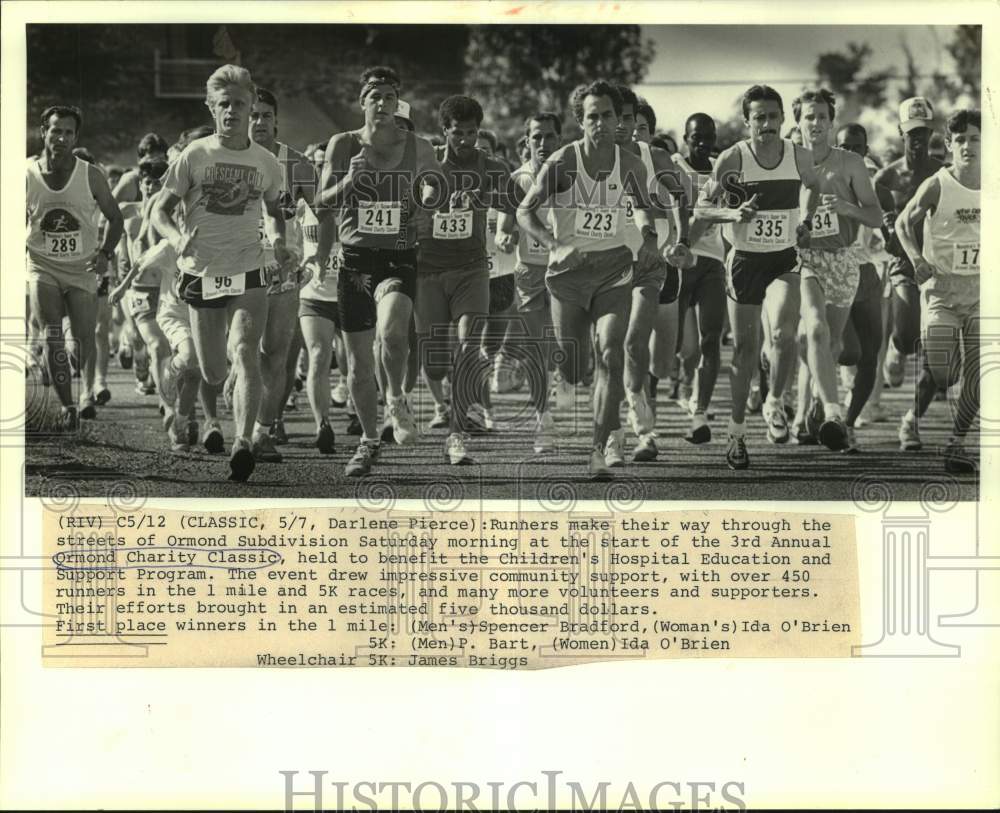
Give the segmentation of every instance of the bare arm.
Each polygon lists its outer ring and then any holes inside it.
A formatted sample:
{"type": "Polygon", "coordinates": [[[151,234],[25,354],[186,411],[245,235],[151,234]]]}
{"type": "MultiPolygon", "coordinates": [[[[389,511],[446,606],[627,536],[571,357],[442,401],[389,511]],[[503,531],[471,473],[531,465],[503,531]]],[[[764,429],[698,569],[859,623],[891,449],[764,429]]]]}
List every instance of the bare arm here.
{"type": "Polygon", "coordinates": [[[95,166],[89,165],[88,169],[89,173],[90,187],[99,208],[107,222],[104,240],[101,250],[106,253],[111,253],[121,238],[124,228],[124,220],[117,203],[112,196],[106,180],[102,172],[95,166]]]}
{"type": "Polygon", "coordinates": [[[549,200],[561,186],[568,186],[569,179],[567,173],[573,169],[567,164],[575,164],[575,156],[572,150],[564,148],[559,150],[547,160],[535,178],[529,190],[518,207],[516,217],[518,225],[533,239],[551,252],[559,246],[554,236],[545,226],[538,217],[537,210],[549,200]]]}
{"type": "Polygon", "coordinates": [[[901,246],[913,265],[918,283],[926,280],[934,272],[924,258],[921,250],[917,243],[917,232],[927,215],[934,212],[940,200],[940,185],[938,180],[933,176],[923,182],[915,195],[906,205],[895,221],[895,232],[901,246]]]}
{"type": "Polygon", "coordinates": [[[352,158],[348,158],[352,137],[348,134],[339,134],[331,139],[328,145],[320,182],[313,204],[314,211],[319,215],[321,210],[328,208],[340,208],[354,187],[358,175],[367,164],[361,152],[352,158]]]}
{"type": "Polygon", "coordinates": [[[691,244],[696,243],[711,224],[719,224],[739,222],[748,222],[756,211],[756,196],[737,207],[722,206],[726,195],[734,191],[729,184],[738,176],[741,169],[738,150],[731,148],[721,154],[709,178],[701,189],[694,209],[688,237],[691,244]]]}

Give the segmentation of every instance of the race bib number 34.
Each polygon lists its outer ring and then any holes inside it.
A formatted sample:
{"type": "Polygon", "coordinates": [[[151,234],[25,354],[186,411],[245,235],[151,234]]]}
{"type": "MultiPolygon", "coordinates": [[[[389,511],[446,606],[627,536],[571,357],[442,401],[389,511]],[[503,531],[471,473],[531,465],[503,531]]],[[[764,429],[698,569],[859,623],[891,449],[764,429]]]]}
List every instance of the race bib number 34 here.
{"type": "Polygon", "coordinates": [[[82,256],[82,241],[80,231],[73,232],[43,233],[45,244],[45,252],[47,256],[58,258],[76,258],[82,256]]]}
{"type": "Polygon", "coordinates": [[[208,300],[219,298],[225,296],[242,295],[245,291],[245,274],[230,276],[210,276],[204,277],[202,283],[203,299],[208,300]]]}
{"type": "Polygon", "coordinates": [[[977,274],[980,272],[979,261],[980,245],[977,241],[968,243],[956,243],[954,249],[952,271],[956,274],[967,274],[965,275],[977,274]]]}
{"type": "Polygon", "coordinates": [[[610,207],[595,207],[584,209],[577,209],[575,220],[575,236],[593,239],[609,239],[615,237],[618,231],[619,209],[610,207]]]}
{"type": "Polygon", "coordinates": [[[815,238],[837,236],[840,232],[839,215],[827,206],[819,206],[813,215],[812,222],[811,236],[815,238]]]}
{"type": "Polygon", "coordinates": [[[472,236],[473,224],[473,212],[469,210],[460,210],[446,213],[435,213],[433,217],[433,238],[444,240],[456,240],[465,239],[472,236]]]}
{"type": "Polygon", "coordinates": [[[394,235],[398,233],[401,225],[401,206],[395,202],[377,201],[379,202],[359,202],[358,209],[359,224],[358,229],[360,233],[376,235],[394,235]]]}
{"type": "Polygon", "coordinates": [[[747,243],[757,246],[768,247],[791,245],[793,241],[790,230],[790,218],[788,212],[758,212],[748,224],[747,233],[747,243]]]}

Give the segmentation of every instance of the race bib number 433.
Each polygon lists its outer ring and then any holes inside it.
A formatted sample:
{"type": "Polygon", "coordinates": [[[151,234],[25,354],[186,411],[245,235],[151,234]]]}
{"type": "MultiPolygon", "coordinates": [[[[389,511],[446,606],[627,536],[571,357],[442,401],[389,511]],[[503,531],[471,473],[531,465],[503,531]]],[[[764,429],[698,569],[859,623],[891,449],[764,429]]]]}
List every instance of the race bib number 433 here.
{"type": "Polygon", "coordinates": [[[433,238],[444,240],[456,240],[465,239],[472,236],[473,224],[473,212],[469,210],[460,210],[446,213],[435,213],[433,217],[433,238]]]}
{"type": "Polygon", "coordinates": [[[359,202],[358,209],[359,224],[358,229],[360,233],[376,235],[394,235],[399,232],[401,221],[401,205],[396,202],[376,201],[378,202],[359,202]]]}
{"type": "Polygon", "coordinates": [[[615,237],[618,231],[619,209],[610,207],[594,207],[585,209],[577,209],[575,220],[575,236],[596,239],[609,239],[615,237]]]}
{"type": "Polygon", "coordinates": [[[747,243],[757,246],[768,247],[791,245],[792,241],[790,226],[790,218],[788,212],[758,212],[749,223],[747,229],[747,243]]]}
{"type": "Polygon", "coordinates": [[[43,233],[45,244],[45,252],[47,256],[58,258],[76,258],[82,256],[82,241],[80,231],[74,232],[47,232],[43,233]]]}

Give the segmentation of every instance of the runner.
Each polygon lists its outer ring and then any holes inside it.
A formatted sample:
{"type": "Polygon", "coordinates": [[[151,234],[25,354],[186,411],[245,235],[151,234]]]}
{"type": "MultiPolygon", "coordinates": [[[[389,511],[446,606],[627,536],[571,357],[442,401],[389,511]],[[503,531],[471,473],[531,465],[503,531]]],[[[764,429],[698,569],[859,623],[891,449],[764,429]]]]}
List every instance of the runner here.
{"type": "MultiPolygon", "coordinates": [[[[138,168],[133,168],[122,173],[113,188],[113,198],[120,203],[141,201],[141,181],[138,168]]],[[[145,157],[160,157],[166,160],[168,148],[167,142],[155,132],[149,132],[142,137],[137,146],[137,159],[140,163],[145,157]]]]}
{"type": "Polygon", "coordinates": [[[790,435],[782,397],[795,366],[800,297],[796,244],[808,245],[809,232],[819,200],[819,181],[813,169],[811,153],[778,136],[785,117],[780,94],[768,86],[754,85],[743,94],[742,111],[751,136],[724,151],[716,162],[711,181],[704,187],[692,226],[691,240],[697,243],[708,223],[725,223],[725,237],[734,246],[727,259],[727,285],[734,346],[731,368],[732,404],[727,462],[731,469],[747,469],[750,463],[745,441],[744,418],[752,368],[758,364],[762,308],[770,326],[771,355],[769,389],[766,405],[767,437],[773,443],[786,443],[790,435]],[[800,192],[803,185],[809,190],[800,213],[800,192]],[[714,206],[722,200],[724,208],[714,206]]]}
{"type": "Polygon", "coordinates": [[[279,207],[285,222],[285,246],[295,259],[289,275],[283,275],[265,228],[265,211],[262,206],[259,227],[259,237],[263,244],[265,268],[269,278],[266,321],[260,343],[260,364],[262,379],[262,394],[252,437],[252,449],[257,461],[279,463],[283,459],[274,442],[287,442],[281,415],[294,383],[295,371],[301,340],[297,318],[302,274],[301,263],[303,256],[302,236],[297,200],[313,200],[317,186],[317,179],[312,165],[302,154],[276,139],[278,128],[278,102],[272,92],[258,86],[250,115],[249,138],[277,158],[281,172],[279,207]]]}
{"type": "Polygon", "coordinates": [[[822,406],[824,418],[819,428],[818,439],[831,450],[857,450],[853,422],[845,426],[837,391],[837,362],[842,346],[842,335],[858,290],[860,261],[852,246],[857,240],[859,223],[876,229],[881,223],[881,210],[863,159],[851,152],[831,147],[830,140],[832,123],[835,116],[835,98],[828,90],[806,91],[792,102],[793,113],[807,149],[811,151],[820,186],[821,204],[813,218],[809,247],[800,247],[798,251],[802,301],[801,311],[806,357],[818,392],[817,407],[822,406]]]}
{"type": "MultiPolygon", "coordinates": [[[[710,224],[696,243],[692,244],[691,251],[695,258],[695,266],[681,271],[681,288],[679,302],[679,319],[682,326],[689,317],[695,321],[699,338],[696,353],[700,359],[691,392],[684,392],[692,416],[690,428],[684,438],[695,445],[711,441],[711,429],[708,423],[708,412],[721,364],[721,337],[726,309],[725,268],[725,247],[721,226],[710,224]]],[[[693,113],[685,122],[683,139],[687,149],[687,158],[679,153],[673,156],[674,163],[686,174],[685,187],[691,200],[695,200],[700,190],[710,178],[714,164],[711,155],[715,148],[716,124],[712,117],[703,113],[693,113]]]]}
{"type": "Polygon", "coordinates": [[[918,442],[917,420],[923,416],[937,389],[949,387],[961,355],[962,390],[953,419],[953,432],[944,451],[945,470],[954,473],[973,473],[976,467],[964,448],[963,441],[980,408],[979,360],[981,343],[980,324],[980,189],[981,111],[966,109],[954,112],[945,123],[951,164],[923,182],[897,219],[895,232],[914,269],[915,278],[921,292],[921,330],[930,376],[918,381],[913,409],[904,416],[903,425],[909,425],[918,442]],[[916,238],[917,229],[923,224],[922,249],[916,238]]]}
{"type": "Polygon", "coordinates": [[[340,210],[338,229],[343,258],[338,283],[338,307],[348,355],[349,386],[363,429],[362,440],[344,472],[351,477],[369,473],[380,444],[375,376],[374,342],[377,334],[386,376],[386,403],[397,444],[416,441],[416,424],[402,391],[407,363],[409,323],[416,291],[416,264],[414,216],[414,185],[419,174],[440,172],[430,144],[396,125],[394,118],[401,80],[393,69],[379,66],[367,69],[362,75],[359,102],[366,119],[361,129],[334,136],[328,145],[321,186],[315,205],[320,222],[319,256],[326,256],[332,243],[332,206],[340,210]]]}
{"type": "Polygon", "coordinates": [[[78,418],[94,419],[97,407],[85,398],[92,392],[94,366],[90,358],[94,353],[98,287],[123,231],[123,218],[100,169],[72,155],[82,124],[82,113],[76,108],[57,104],[42,113],[40,131],[44,150],[27,164],[27,271],[30,301],[36,319],[44,333],[47,369],[62,407],[61,424],[66,431],[76,430],[78,418]],[[71,378],[64,346],[63,317],[67,316],[80,348],[80,363],[85,371],[79,413],[73,401],[71,378]],[[102,243],[98,243],[98,215],[103,215],[108,223],[102,243]]]}
{"type": "Polygon", "coordinates": [[[169,169],[161,194],[152,211],[152,221],[157,230],[170,241],[179,258],[180,296],[190,307],[191,326],[202,377],[213,387],[223,384],[227,376],[227,349],[236,373],[233,409],[235,434],[230,461],[232,481],[247,481],[255,466],[250,437],[261,399],[259,345],[266,317],[266,275],[263,250],[258,233],[260,200],[266,208],[265,227],[274,247],[276,261],[284,268],[295,263],[285,246],[285,224],[279,204],[282,171],[276,158],[249,138],[247,126],[257,90],[247,69],[227,64],[211,75],[206,84],[206,103],[215,119],[216,134],[192,141],[169,169]],[[183,231],[173,222],[172,213],[182,203],[183,231]]]}
{"type": "MultiPolygon", "coordinates": [[[[856,245],[861,263],[858,290],[851,308],[850,317],[843,335],[844,346],[839,363],[857,366],[848,398],[845,423],[849,428],[862,425],[861,418],[870,412],[869,399],[878,379],[878,358],[883,339],[883,280],[876,266],[882,264],[884,242],[880,228],[874,228],[861,224],[856,245]]],[[[869,177],[873,177],[878,168],[867,158],[868,147],[867,132],[860,124],[852,123],[841,127],[837,133],[837,146],[861,156],[865,161],[869,177]]]]}
{"type": "MultiPolygon", "coordinates": [[[[657,343],[665,345],[666,352],[658,355],[676,358],[678,296],[680,292],[680,272],[677,266],[686,264],[688,215],[684,201],[674,202],[673,196],[681,197],[682,189],[677,170],[668,152],[633,139],[638,111],[642,111],[644,122],[655,130],[655,114],[651,106],[640,100],[628,86],[618,85],[617,89],[622,98],[622,112],[616,132],[616,140],[623,150],[639,157],[645,168],[655,227],[659,236],[658,249],[662,252],[672,243],[672,234],[679,234],[679,248],[672,249],[673,265],[664,261],[640,274],[638,267],[634,268],[630,310],[625,340],[625,391],[630,425],[638,440],[633,459],[637,462],[653,461],[658,455],[654,432],[655,418],[648,394],[652,331],[657,317],[665,313],[666,317],[658,327],[657,343]]],[[[605,455],[609,465],[623,465],[624,430],[617,429],[612,432],[605,455]]],[[[628,213],[626,223],[635,262],[643,239],[628,213]]],[[[665,371],[657,364],[656,374],[665,371]]]]}
{"type": "Polygon", "coordinates": [[[435,202],[440,202],[420,224],[419,260],[417,280],[416,320],[418,332],[429,351],[422,357],[423,369],[429,378],[440,382],[449,371],[452,384],[451,433],[446,441],[445,456],[453,466],[473,463],[467,452],[468,432],[490,428],[482,401],[488,398],[489,361],[480,356],[480,335],[491,308],[491,279],[488,267],[487,209],[512,206],[509,190],[510,176],[505,166],[476,147],[483,115],[481,105],[471,97],[458,95],[446,98],[439,108],[439,122],[447,143],[434,151],[444,173],[445,186],[435,202]],[[457,348],[453,356],[436,350],[435,345],[446,339],[448,324],[456,327],[457,348]]]}
{"type": "Polygon", "coordinates": [[[595,362],[593,439],[588,470],[591,479],[608,479],[614,476],[605,456],[608,439],[617,426],[624,387],[624,342],[632,284],[632,253],[626,243],[625,217],[628,198],[635,204],[634,217],[643,239],[636,268],[644,276],[662,264],[656,231],[649,212],[648,181],[643,161],[615,144],[615,134],[622,111],[622,99],[615,86],[602,80],[575,88],[569,103],[584,137],[556,151],[546,162],[516,213],[520,227],[550,252],[546,282],[551,298],[554,328],[562,354],[560,361],[561,374],[573,385],[581,380],[593,336],[595,362]],[[539,220],[538,208],[551,205],[552,232],[539,220]]]}
{"type": "MultiPolygon", "coordinates": [[[[555,425],[548,403],[549,392],[548,359],[541,340],[549,317],[550,305],[545,283],[548,254],[547,248],[522,229],[516,232],[516,265],[514,275],[517,308],[529,336],[527,370],[530,402],[535,411],[533,448],[537,455],[553,451],[555,425]]],[[[552,112],[540,111],[526,118],[524,138],[529,150],[529,158],[511,175],[519,202],[530,190],[541,167],[560,146],[562,125],[560,117],[552,112]]],[[[508,213],[500,213],[498,235],[515,234],[516,216],[508,213]]],[[[538,213],[541,223],[550,229],[549,209],[541,206],[538,213]]]]}
{"type": "Polygon", "coordinates": [[[883,366],[883,374],[890,387],[899,387],[904,379],[906,356],[917,352],[920,329],[920,294],[909,259],[894,233],[897,215],[909,201],[923,182],[943,167],[939,161],[929,156],[928,151],[935,111],[925,97],[913,97],[902,102],[899,109],[899,130],[904,146],[904,155],[888,165],[875,176],[875,187],[884,213],[883,220],[886,233],[886,248],[895,258],[890,267],[889,272],[893,287],[892,310],[892,329],[883,366]]]}

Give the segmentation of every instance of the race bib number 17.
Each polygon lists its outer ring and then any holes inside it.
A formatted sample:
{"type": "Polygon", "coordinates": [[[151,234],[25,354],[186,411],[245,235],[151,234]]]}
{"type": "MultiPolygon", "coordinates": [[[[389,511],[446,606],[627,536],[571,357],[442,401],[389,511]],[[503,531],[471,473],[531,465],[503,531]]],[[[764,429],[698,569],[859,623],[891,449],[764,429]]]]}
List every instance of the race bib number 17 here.
{"type": "Polygon", "coordinates": [[[968,243],[956,243],[954,249],[952,271],[956,274],[963,274],[970,275],[979,273],[979,259],[980,245],[977,241],[968,243]]]}

